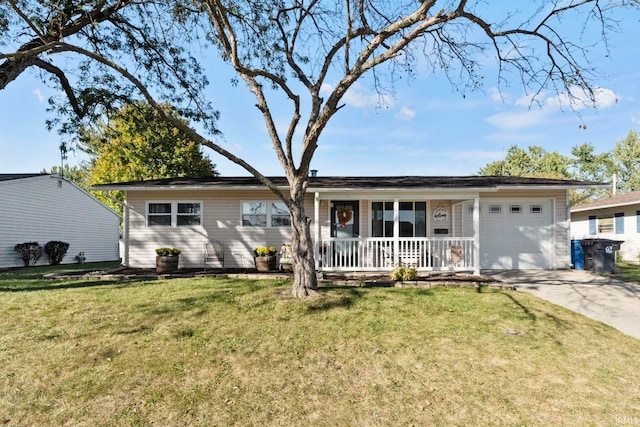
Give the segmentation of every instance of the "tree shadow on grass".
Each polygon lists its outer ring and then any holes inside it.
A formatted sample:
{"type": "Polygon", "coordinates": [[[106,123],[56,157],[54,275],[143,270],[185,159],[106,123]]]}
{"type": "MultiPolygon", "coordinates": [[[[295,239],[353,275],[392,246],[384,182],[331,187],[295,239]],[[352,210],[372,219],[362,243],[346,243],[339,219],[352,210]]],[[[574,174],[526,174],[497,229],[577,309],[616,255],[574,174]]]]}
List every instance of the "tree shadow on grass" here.
{"type": "Polygon", "coordinates": [[[37,284],[24,283],[10,284],[0,284],[0,293],[5,292],[15,292],[52,291],[59,290],[74,289],[91,288],[105,286],[109,286],[113,288],[125,288],[133,286],[137,286],[153,284],[153,282],[142,280],[129,280],[125,281],[121,280],[89,279],[85,280],[79,280],[71,282],[45,282],[42,280],[37,281],[37,284]]]}

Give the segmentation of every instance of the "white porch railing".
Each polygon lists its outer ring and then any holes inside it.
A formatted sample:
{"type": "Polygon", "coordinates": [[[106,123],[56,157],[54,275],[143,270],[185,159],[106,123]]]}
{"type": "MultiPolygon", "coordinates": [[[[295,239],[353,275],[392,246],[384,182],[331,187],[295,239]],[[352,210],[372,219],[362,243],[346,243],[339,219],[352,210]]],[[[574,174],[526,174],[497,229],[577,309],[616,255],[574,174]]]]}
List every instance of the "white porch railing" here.
{"type": "Polygon", "coordinates": [[[318,255],[317,266],[320,271],[390,271],[397,266],[407,266],[414,267],[420,271],[479,271],[479,266],[474,266],[475,252],[474,238],[443,238],[331,238],[321,239],[318,243],[318,255]]]}

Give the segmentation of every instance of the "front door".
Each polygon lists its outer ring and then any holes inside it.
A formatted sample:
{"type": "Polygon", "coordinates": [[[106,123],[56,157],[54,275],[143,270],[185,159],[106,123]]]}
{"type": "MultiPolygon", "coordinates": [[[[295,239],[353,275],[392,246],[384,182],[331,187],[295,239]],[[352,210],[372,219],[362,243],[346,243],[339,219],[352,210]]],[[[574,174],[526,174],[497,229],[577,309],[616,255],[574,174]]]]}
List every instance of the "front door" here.
{"type": "Polygon", "coordinates": [[[331,236],[338,238],[348,238],[359,237],[359,201],[336,201],[332,203],[331,216],[331,236]]]}

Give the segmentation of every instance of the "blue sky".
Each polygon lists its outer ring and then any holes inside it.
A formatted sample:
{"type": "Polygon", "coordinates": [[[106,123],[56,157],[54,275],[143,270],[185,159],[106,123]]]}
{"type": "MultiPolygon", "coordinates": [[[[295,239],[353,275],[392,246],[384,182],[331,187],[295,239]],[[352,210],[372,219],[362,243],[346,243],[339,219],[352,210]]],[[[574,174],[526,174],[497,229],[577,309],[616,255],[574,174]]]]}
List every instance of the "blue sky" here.
{"type": "MultiPolygon", "coordinates": [[[[423,70],[414,81],[397,83],[395,95],[384,99],[382,104],[370,81],[365,79],[355,84],[345,99],[346,106],[334,117],[322,136],[312,166],[321,175],[471,175],[491,161],[500,160],[511,145],[525,146],[536,145],[568,155],[573,145],[592,143],[598,152],[609,151],[632,130],[640,130],[640,52],[636,41],[640,39],[640,26],[635,18],[625,23],[625,33],[613,34],[611,40],[613,49],[609,57],[595,58],[604,76],[598,83],[600,108],[573,111],[552,92],[542,98],[542,108],[530,107],[528,97],[520,86],[514,85],[498,93],[494,83],[497,77],[488,70],[483,90],[462,96],[441,76],[434,77],[423,70]]],[[[49,133],[45,127],[47,100],[54,93],[30,74],[24,74],[0,93],[0,173],[38,172],[60,164],[59,151],[60,140],[55,131],[49,133]]],[[[282,175],[253,97],[242,83],[235,87],[229,83],[232,75],[227,65],[219,64],[209,95],[221,114],[219,127],[223,134],[219,142],[235,154],[246,159],[266,175],[282,175]]],[[[248,175],[244,170],[212,152],[210,156],[220,173],[225,176],[248,175]]],[[[283,125],[288,123],[287,107],[277,108],[276,120],[283,125]]],[[[82,156],[70,154],[67,163],[74,165],[83,160],[82,156]]]]}

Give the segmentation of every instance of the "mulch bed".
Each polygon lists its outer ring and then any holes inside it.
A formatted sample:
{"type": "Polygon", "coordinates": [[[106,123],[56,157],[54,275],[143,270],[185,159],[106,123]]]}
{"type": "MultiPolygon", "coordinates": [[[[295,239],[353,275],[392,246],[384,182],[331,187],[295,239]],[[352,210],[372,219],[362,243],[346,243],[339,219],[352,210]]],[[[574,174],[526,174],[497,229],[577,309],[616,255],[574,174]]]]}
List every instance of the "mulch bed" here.
{"type": "MultiPolygon", "coordinates": [[[[217,278],[270,279],[292,280],[293,274],[289,271],[258,272],[254,269],[207,269],[206,273],[202,268],[192,269],[181,269],[175,272],[159,274],[154,268],[141,268],[120,267],[112,269],[79,271],[67,273],[54,273],[45,275],[44,279],[59,280],[85,280],[89,279],[126,281],[139,280],[160,280],[176,278],[210,277],[217,278]]],[[[332,273],[321,273],[318,278],[320,285],[330,285],[368,287],[419,287],[423,288],[442,287],[485,287],[505,289],[513,288],[488,277],[461,273],[446,272],[423,275],[412,281],[392,281],[388,273],[348,273],[344,274],[332,273]]]]}

